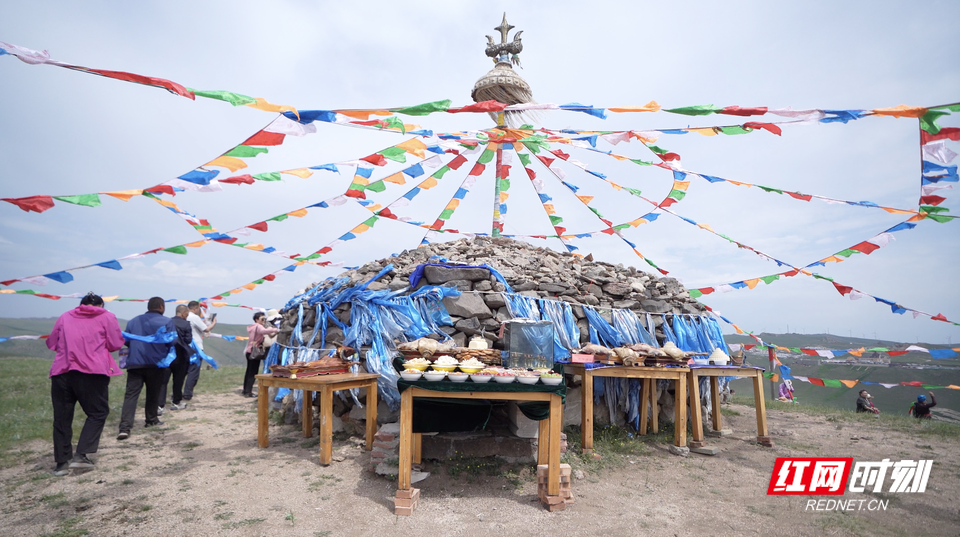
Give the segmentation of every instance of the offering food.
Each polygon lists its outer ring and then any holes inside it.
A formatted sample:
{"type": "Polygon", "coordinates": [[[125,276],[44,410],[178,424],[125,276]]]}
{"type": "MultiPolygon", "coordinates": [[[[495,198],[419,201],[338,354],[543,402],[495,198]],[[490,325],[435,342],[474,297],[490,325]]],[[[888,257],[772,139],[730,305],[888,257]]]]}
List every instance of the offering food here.
{"type": "Polygon", "coordinates": [[[539,382],[540,378],[539,376],[518,376],[516,379],[518,383],[529,385],[535,384],[539,382]]]}
{"type": "Polygon", "coordinates": [[[450,381],[460,383],[465,382],[469,376],[467,373],[457,372],[452,372],[447,374],[447,377],[450,381]]]}
{"type": "Polygon", "coordinates": [[[459,362],[454,358],[447,356],[439,356],[434,362],[432,367],[435,370],[451,372],[459,365],[459,362]]]}
{"type": "Polygon", "coordinates": [[[493,377],[493,375],[486,373],[475,373],[470,375],[471,380],[476,383],[486,383],[490,381],[493,377]]]}
{"type": "Polygon", "coordinates": [[[459,369],[465,373],[472,374],[481,371],[486,365],[475,358],[471,358],[461,361],[460,364],[459,369]]]}
{"type": "Polygon", "coordinates": [[[412,382],[420,379],[423,373],[417,369],[406,369],[399,374],[403,380],[412,382]]]}
{"type": "Polygon", "coordinates": [[[406,369],[413,369],[421,371],[425,371],[429,367],[430,363],[429,361],[423,358],[415,358],[404,362],[403,365],[406,369]]]}
{"type": "Polygon", "coordinates": [[[510,383],[514,382],[517,377],[514,372],[507,370],[502,370],[493,375],[496,382],[501,383],[510,383]]]}
{"type": "Polygon", "coordinates": [[[480,373],[493,376],[497,375],[499,372],[504,371],[502,368],[484,368],[480,373]]]}
{"type": "Polygon", "coordinates": [[[428,381],[434,382],[442,380],[448,373],[444,371],[428,371],[423,374],[423,378],[428,381]]]}
{"type": "Polygon", "coordinates": [[[406,354],[419,354],[425,358],[429,358],[438,353],[446,352],[448,353],[452,351],[454,347],[453,342],[441,343],[429,338],[421,338],[417,340],[398,344],[397,349],[406,354]]]}
{"type": "Polygon", "coordinates": [[[541,374],[540,379],[544,384],[549,385],[559,385],[563,380],[563,375],[553,372],[550,372],[541,374]]]}
{"type": "Polygon", "coordinates": [[[614,352],[610,349],[603,346],[591,343],[585,346],[576,352],[584,354],[603,355],[614,355],[614,352]]]}

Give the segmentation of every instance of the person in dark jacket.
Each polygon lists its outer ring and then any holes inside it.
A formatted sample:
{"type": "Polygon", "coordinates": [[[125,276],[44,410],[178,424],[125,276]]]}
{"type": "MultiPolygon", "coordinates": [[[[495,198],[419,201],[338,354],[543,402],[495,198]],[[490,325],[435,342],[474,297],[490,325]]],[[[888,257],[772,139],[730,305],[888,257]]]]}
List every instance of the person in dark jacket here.
{"type": "Polygon", "coordinates": [[[79,307],[66,312],[59,317],[45,344],[56,353],[50,372],[53,413],[53,439],[56,467],[53,473],[57,476],[69,475],[70,469],[87,469],[95,467],[87,455],[98,451],[99,442],[109,411],[108,390],[110,377],[123,374],[110,353],[123,347],[124,339],[115,315],[104,309],[104,302],[100,296],[90,293],[82,299],[79,307]],[[74,412],[77,402],[87,416],[78,440],[75,455],[72,448],[74,412]]]}
{"type": "Polygon", "coordinates": [[[173,386],[170,410],[178,410],[186,408],[186,403],[183,399],[183,393],[184,383],[187,375],[190,357],[196,352],[191,346],[192,338],[192,332],[191,323],[186,320],[189,313],[188,307],[182,304],[176,307],[175,315],[172,320],[176,328],[177,334],[177,339],[175,343],[176,358],[169,368],[164,369],[163,378],[159,399],[158,415],[162,415],[164,410],[167,397],[167,390],[171,377],[173,380],[173,386]]]}
{"type": "MultiPolygon", "coordinates": [[[[127,377],[126,390],[117,439],[122,440],[129,438],[135,417],[137,404],[141,390],[146,386],[145,417],[145,426],[149,427],[163,424],[158,417],[159,394],[163,379],[163,370],[157,365],[166,358],[174,343],[147,343],[135,340],[128,340],[129,354],[126,361],[127,377]]],[[[165,328],[167,333],[176,333],[176,328],[171,319],[164,317],[165,305],[161,297],[154,297],[148,300],[148,312],[129,320],[125,331],[131,334],[145,337],[154,336],[161,328],[165,328]]]]}
{"type": "Polygon", "coordinates": [[[937,405],[933,391],[929,392],[931,402],[927,403],[927,397],[921,394],[917,398],[917,402],[912,405],[911,410],[912,415],[918,419],[932,419],[930,409],[937,405]]]}

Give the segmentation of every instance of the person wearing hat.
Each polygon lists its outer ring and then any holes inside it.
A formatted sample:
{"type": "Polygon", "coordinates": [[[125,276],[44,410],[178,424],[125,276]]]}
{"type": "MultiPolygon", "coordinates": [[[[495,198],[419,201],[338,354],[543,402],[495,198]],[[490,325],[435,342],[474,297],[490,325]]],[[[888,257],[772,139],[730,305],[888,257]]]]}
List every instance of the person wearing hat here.
{"type": "Polygon", "coordinates": [[[275,320],[279,318],[278,310],[269,310],[268,315],[257,311],[253,316],[253,323],[246,328],[249,336],[244,352],[247,360],[247,365],[244,377],[242,396],[247,397],[254,397],[253,386],[256,374],[260,371],[264,356],[259,356],[253,350],[259,346],[268,347],[266,338],[276,335],[279,331],[278,327],[267,327],[267,320],[271,317],[275,320]]]}
{"type": "Polygon", "coordinates": [[[794,395],[793,397],[794,389],[791,380],[787,379],[779,386],[778,396],[781,401],[790,402],[794,401],[794,395]]]}
{"type": "Polygon", "coordinates": [[[868,393],[867,390],[860,390],[856,405],[856,413],[862,413],[869,412],[874,414],[878,414],[881,412],[873,406],[872,400],[873,396],[868,393]]]}
{"type": "Polygon", "coordinates": [[[931,419],[931,414],[930,409],[937,405],[933,391],[927,393],[929,393],[932,402],[927,403],[927,397],[924,395],[918,395],[917,402],[911,406],[910,411],[916,419],[931,419]]]}

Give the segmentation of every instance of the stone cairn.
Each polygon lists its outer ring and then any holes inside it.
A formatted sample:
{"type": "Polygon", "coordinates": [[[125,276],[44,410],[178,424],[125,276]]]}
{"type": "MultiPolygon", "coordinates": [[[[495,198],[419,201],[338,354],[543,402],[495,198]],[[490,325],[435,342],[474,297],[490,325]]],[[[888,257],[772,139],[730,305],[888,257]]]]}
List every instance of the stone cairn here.
{"type": "MultiPolygon", "coordinates": [[[[409,277],[418,265],[434,263],[442,264],[489,265],[498,270],[516,294],[569,302],[579,325],[581,345],[589,342],[588,324],[581,304],[593,306],[610,323],[610,308],[631,309],[646,324],[646,312],[653,313],[654,333],[660,343],[665,342],[660,314],[702,314],[706,311],[674,278],[660,277],[629,267],[602,262],[534,246],[508,238],[478,237],[451,242],[431,244],[349,270],[332,279],[350,277],[349,287],[366,282],[391,263],[395,269],[368,285],[369,290],[399,290],[409,286],[409,277]]],[[[497,337],[501,322],[511,318],[502,295],[506,287],[484,268],[460,268],[426,267],[418,288],[427,285],[456,287],[463,292],[458,298],[449,297],[442,300],[455,325],[440,328],[460,346],[466,346],[471,337],[479,335],[487,339],[490,347],[502,349],[504,344],[497,337]]],[[[363,411],[358,407],[351,412],[352,402],[335,397],[335,428],[362,431],[363,411]]],[[[289,345],[297,320],[296,308],[285,311],[278,340],[280,344],[289,345]]],[[[673,395],[663,388],[658,394],[661,407],[660,422],[673,420],[673,395]]],[[[328,323],[327,342],[315,341],[313,348],[330,348],[342,342],[344,333],[333,323],[328,323]]],[[[304,308],[303,334],[312,334],[316,320],[314,308],[304,308]]],[[[397,419],[397,412],[391,412],[381,400],[378,409],[378,423],[389,423],[397,419]]],[[[350,303],[337,307],[333,314],[345,324],[350,322],[350,303]]],[[[595,419],[598,424],[610,423],[605,405],[596,405],[595,419]]],[[[292,424],[296,418],[291,400],[282,405],[286,421],[292,424]]],[[[320,284],[298,291],[297,296],[320,284]]],[[[621,416],[616,423],[622,425],[621,416]]]]}
{"type": "MultiPolygon", "coordinates": [[[[704,314],[705,307],[693,300],[676,279],[651,275],[631,267],[586,259],[506,238],[477,237],[445,243],[438,243],[403,252],[397,256],[370,262],[357,269],[348,270],[335,278],[349,277],[351,286],[367,281],[391,263],[395,270],[368,285],[369,290],[399,290],[409,286],[409,276],[419,264],[445,263],[438,258],[446,258],[447,264],[488,265],[496,268],[517,294],[571,303],[579,327],[581,345],[589,341],[587,320],[580,304],[595,306],[607,320],[611,322],[609,308],[634,310],[645,323],[645,313],[704,314]]],[[[427,267],[418,286],[431,285],[456,287],[463,292],[460,297],[443,299],[454,325],[441,328],[461,346],[465,346],[471,336],[483,335],[493,349],[504,347],[497,337],[501,322],[511,318],[501,294],[506,289],[487,269],[427,267]]],[[[278,342],[287,346],[297,322],[297,311],[285,311],[278,342]]],[[[343,341],[342,331],[330,322],[326,344],[316,341],[314,348],[328,347],[343,341]]],[[[312,333],[316,318],[312,308],[304,308],[303,333],[312,333]]],[[[333,312],[343,322],[349,324],[351,305],[343,304],[333,312]]],[[[664,342],[660,315],[653,316],[657,340],[664,342]]]]}

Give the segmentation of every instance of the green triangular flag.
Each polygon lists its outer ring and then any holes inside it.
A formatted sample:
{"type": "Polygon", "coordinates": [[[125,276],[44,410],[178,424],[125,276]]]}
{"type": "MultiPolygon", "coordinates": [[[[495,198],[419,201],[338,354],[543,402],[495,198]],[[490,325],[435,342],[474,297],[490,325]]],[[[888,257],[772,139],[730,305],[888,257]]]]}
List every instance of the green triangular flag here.
{"type": "Polygon", "coordinates": [[[674,113],[693,116],[709,115],[722,110],[724,108],[711,105],[698,105],[678,108],[663,110],[666,112],[674,113]]]}
{"type": "Polygon", "coordinates": [[[227,91],[218,90],[210,91],[201,91],[188,88],[187,89],[198,96],[224,101],[236,106],[251,104],[256,102],[255,98],[227,91]]]}
{"type": "Polygon", "coordinates": [[[175,254],[183,255],[187,255],[187,250],[185,246],[181,245],[173,247],[164,249],[163,251],[175,254]]]}
{"type": "Polygon", "coordinates": [[[268,152],[268,148],[264,147],[256,147],[243,145],[239,145],[234,148],[225,154],[225,156],[242,158],[247,157],[254,157],[259,154],[268,152]]]}
{"type": "Polygon", "coordinates": [[[270,172],[266,173],[262,173],[253,175],[254,179],[265,181],[280,181],[282,178],[280,172],[270,172]]]}
{"type": "Polygon", "coordinates": [[[98,194],[81,194],[83,195],[67,196],[54,196],[53,199],[73,204],[91,207],[96,207],[101,205],[100,199],[98,194]]]}
{"type": "Polygon", "coordinates": [[[394,112],[414,116],[421,116],[428,115],[432,113],[446,111],[450,106],[452,102],[451,100],[442,100],[399,109],[394,112]]]}

